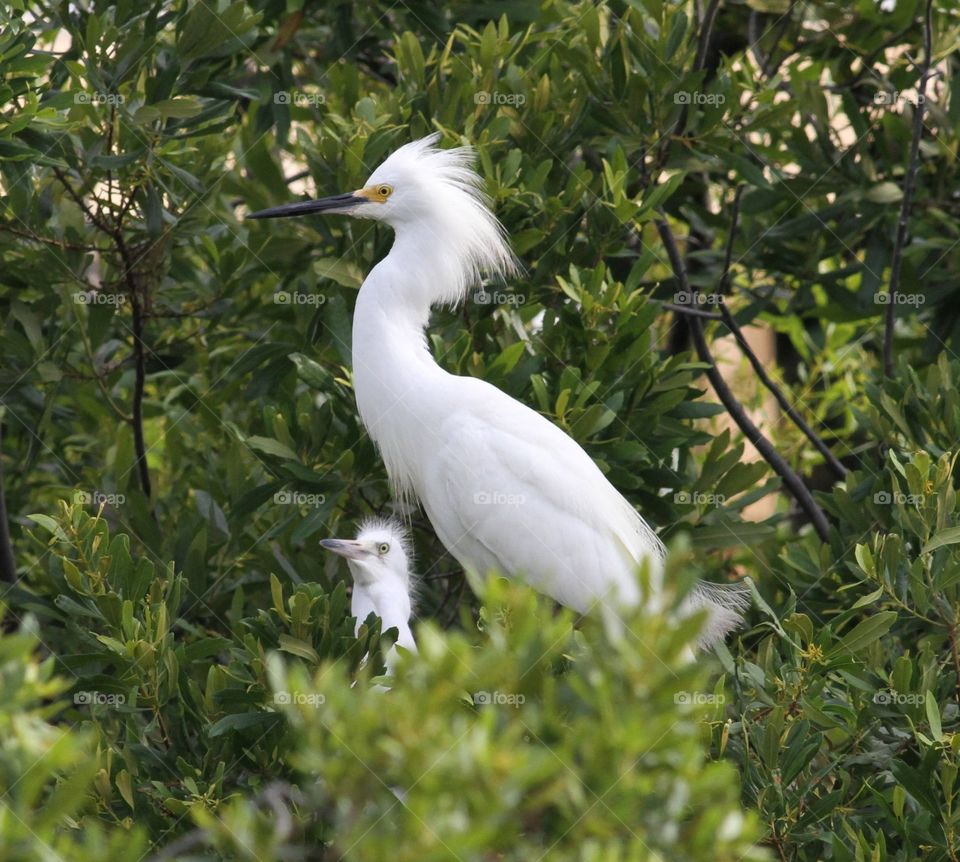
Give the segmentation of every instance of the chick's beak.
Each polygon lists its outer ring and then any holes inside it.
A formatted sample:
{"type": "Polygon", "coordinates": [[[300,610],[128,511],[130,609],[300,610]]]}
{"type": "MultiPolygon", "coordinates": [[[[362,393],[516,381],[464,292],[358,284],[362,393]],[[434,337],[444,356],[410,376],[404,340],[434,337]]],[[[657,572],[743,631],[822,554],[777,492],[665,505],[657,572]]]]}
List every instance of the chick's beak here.
{"type": "Polygon", "coordinates": [[[294,217],[324,212],[333,213],[344,213],[361,204],[368,202],[366,198],[353,192],[318,199],[298,202],[279,206],[252,213],[246,216],[247,219],[264,219],[294,217]]]}
{"type": "Polygon", "coordinates": [[[366,555],[368,551],[360,542],[352,540],[332,539],[322,539],[319,544],[324,548],[348,559],[358,559],[366,555]]]}

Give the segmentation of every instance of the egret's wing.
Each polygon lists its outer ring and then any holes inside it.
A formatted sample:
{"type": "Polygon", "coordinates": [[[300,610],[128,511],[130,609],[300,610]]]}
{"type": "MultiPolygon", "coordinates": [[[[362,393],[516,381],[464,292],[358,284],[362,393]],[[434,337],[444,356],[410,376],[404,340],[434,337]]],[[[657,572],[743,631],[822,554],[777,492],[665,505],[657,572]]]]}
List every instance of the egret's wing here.
{"type": "Polygon", "coordinates": [[[658,568],[663,549],[654,534],[575,441],[546,419],[482,381],[471,381],[471,397],[464,400],[444,418],[438,437],[445,442],[433,457],[429,474],[423,478],[421,499],[444,544],[465,565],[484,573],[493,567],[509,575],[521,575],[538,589],[566,605],[585,612],[596,600],[619,589],[621,598],[629,602],[636,599],[635,568],[646,557],[658,568]]]}

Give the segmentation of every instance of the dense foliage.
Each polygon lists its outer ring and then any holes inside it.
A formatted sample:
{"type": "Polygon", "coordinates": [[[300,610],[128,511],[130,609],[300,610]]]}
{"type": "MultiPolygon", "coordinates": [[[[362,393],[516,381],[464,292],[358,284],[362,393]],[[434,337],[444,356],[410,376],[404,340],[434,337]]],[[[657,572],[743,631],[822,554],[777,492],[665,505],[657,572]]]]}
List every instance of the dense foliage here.
{"type": "MultiPolygon", "coordinates": [[[[263,1],[12,3],[0,26],[0,468],[13,554],[0,534],[4,634],[0,638],[0,859],[197,859],[958,860],[960,513],[957,506],[960,356],[958,177],[960,15],[951,0],[621,2],[285,4],[263,1]],[[316,543],[392,506],[382,464],[356,416],[350,373],[350,313],[363,275],[390,246],[389,231],[342,218],[244,223],[245,210],[357,188],[392,148],[437,129],[446,145],[473,143],[492,201],[528,271],[512,285],[487,284],[461,308],[436,311],[430,330],[435,356],[448,370],[489,380],[566,428],[672,545],[671,582],[751,576],[755,603],[744,631],[691,667],[680,658],[695,629],[641,613],[626,636],[558,612],[519,586],[468,584],[419,511],[411,514],[424,588],[416,631],[422,654],[402,662],[388,692],[373,684],[393,636],[372,617],[354,638],[346,571],[316,543]],[[839,463],[838,472],[786,416],[757,420],[791,472],[813,488],[830,528],[824,541],[767,462],[745,460],[743,436],[707,388],[698,327],[712,346],[729,331],[719,309],[777,334],[773,381],[839,463]],[[765,499],[772,515],[746,519],[744,509],[765,499]],[[893,365],[884,373],[884,337],[890,333],[893,365]],[[928,7],[933,58],[923,45],[928,7]]],[[[763,403],[753,385],[735,390],[747,409],[763,403]]]]}

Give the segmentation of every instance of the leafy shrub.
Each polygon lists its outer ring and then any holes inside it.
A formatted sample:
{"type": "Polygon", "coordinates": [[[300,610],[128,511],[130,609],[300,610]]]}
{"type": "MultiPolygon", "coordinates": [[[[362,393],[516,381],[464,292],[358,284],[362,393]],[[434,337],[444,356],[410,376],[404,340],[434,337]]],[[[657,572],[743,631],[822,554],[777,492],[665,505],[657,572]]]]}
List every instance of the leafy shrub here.
{"type": "MultiPolygon", "coordinates": [[[[0,530],[5,632],[0,638],[0,856],[5,859],[128,859],[463,858],[890,860],[957,859],[958,658],[957,349],[957,21],[949,3],[735,2],[513,3],[504,15],[484,3],[281,4],[239,0],[24,5],[0,8],[0,310],[0,512],[11,525],[10,547],[0,530]],[[371,617],[355,638],[342,568],[315,544],[392,505],[380,460],[356,419],[350,371],[350,313],[363,275],[391,243],[387,232],[342,219],[245,223],[242,214],[301,194],[355,189],[393,147],[432,130],[475,147],[488,190],[528,271],[515,285],[488,285],[460,309],[435,312],[430,343],[445,369],[489,380],[568,430],[672,544],[676,579],[752,577],[757,589],[748,628],[695,666],[677,659],[691,631],[642,614],[622,640],[498,583],[472,593],[420,513],[410,513],[424,581],[419,655],[382,689],[383,651],[395,637],[371,617]],[[829,525],[817,536],[767,463],[751,462],[703,383],[712,363],[688,350],[695,321],[676,307],[696,292],[714,317],[699,318],[711,346],[730,328],[716,310],[776,333],[778,351],[769,376],[841,464],[840,475],[792,422],[763,417],[761,430],[814,495],[829,525]],[[763,521],[744,520],[747,505],[773,503],[763,521]],[[483,690],[525,702],[470,703],[483,690]],[[912,98],[930,66],[922,113],[912,98]],[[900,302],[889,290],[897,260],[900,302]]],[[[762,406],[761,391],[736,390],[746,408],[762,406]]]]}

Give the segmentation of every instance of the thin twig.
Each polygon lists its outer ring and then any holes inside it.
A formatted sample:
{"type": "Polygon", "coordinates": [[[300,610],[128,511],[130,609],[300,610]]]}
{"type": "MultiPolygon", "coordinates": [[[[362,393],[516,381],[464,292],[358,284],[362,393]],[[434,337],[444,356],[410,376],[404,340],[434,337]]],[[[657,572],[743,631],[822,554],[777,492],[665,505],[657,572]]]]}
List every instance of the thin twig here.
{"type": "Polygon", "coordinates": [[[60,239],[41,236],[29,231],[19,229],[8,224],[0,224],[0,231],[4,231],[19,237],[63,249],[86,252],[95,252],[102,253],[109,250],[93,245],[79,244],[60,239]]]}
{"type": "Polygon", "coordinates": [[[733,246],[738,225],[740,201],[744,187],[740,185],[736,190],[732,207],[731,223],[727,240],[723,272],[717,289],[714,296],[722,318],[750,363],[762,384],[770,391],[784,412],[822,455],[830,468],[839,479],[843,479],[848,471],[835,456],[826,444],[791,405],[746,340],[741,329],[723,299],[730,277],[733,246]]]}
{"type": "Polygon", "coordinates": [[[790,6],[780,19],[778,29],[774,36],[769,54],[763,62],[760,69],[761,74],[763,78],[768,79],[772,77],[782,63],[783,59],[774,64],[773,61],[777,46],[784,35],[788,26],[792,21],[793,10],[795,5],[795,0],[791,0],[790,6]]]}
{"type": "Polygon", "coordinates": [[[86,203],[81,196],[73,187],[59,168],[54,167],[53,171],[63,186],[69,196],[77,203],[93,224],[105,234],[112,237],[114,234],[114,229],[97,215],[86,203]]]}
{"type": "Polygon", "coordinates": [[[889,48],[900,43],[904,37],[908,36],[912,28],[912,24],[885,40],[865,57],[860,59],[861,66],[859,71],[850,78],[832,85],[828,85],[824,89],[830,92],[837,92],[855,87],[867,74],[873,71],[873,63],[889,48]]]}
{"type": "MultiPolygon", "coordinates": [[[[701,320],[695,316],[688,321],[693,342],[700,359],[708,365],[707,376],[721,402],[742,432],[781,479],[811,521],[819,537],[825,542],[829,540],[829,525],[825,515],[800,477],[787,463],[749,417],[719,372],[711,351],[706,341],[701,320]]],[[[685,266],[665,214],[661,211],[656,222],[657,229],[667,251],[674,274],[682,290],[693,294],[696,290],[690,285],[685,266]]]]}
{"type": "Polygon", "coordinates": [[[919,159],[919,146],[923,131],[923,119],[928,81],[931,76],[933,0],[927,0],[924,24],[923,41],[924,56],[918,91],[917,103],[914,109],[912,135],[906,172],[904,179],[901,205],[891,264],[891,272],[888,290],[883,349],[884,375],[891,378],[893,372],[893,343],[896,299],[900,278],[903,248],[905,243],[919,159]]]}

